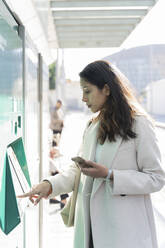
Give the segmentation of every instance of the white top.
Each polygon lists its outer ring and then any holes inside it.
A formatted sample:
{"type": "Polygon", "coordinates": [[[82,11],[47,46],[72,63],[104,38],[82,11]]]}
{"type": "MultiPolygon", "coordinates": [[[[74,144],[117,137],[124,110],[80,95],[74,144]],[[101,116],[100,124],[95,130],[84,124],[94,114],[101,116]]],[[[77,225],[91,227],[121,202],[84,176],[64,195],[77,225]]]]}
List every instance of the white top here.
{"type": "Polygon", "coordinates": [[[103,146],[99,143],[98,142],[96,148],[95,161],[97,163],[99,161],[101,152],[103,148],[103,146]]]}

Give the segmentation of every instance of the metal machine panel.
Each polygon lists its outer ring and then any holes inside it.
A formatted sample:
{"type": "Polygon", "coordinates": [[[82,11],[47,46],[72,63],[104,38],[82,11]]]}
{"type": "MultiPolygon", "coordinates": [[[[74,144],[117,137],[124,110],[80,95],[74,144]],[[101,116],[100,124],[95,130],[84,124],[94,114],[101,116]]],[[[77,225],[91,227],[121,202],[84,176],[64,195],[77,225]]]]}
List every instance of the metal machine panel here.
{"type": "MultiPolygon", "coordinates": [[[[0,71],[0,134],[1,139],[0,146],[0,183],[1,181],[2,173],[7,145],[17,138],[23,134],[23,87],[22,64],[23,64],[22,59],[23,50],[22,45],[22,41],[18,35],[18,25],[5,5],[1,0],[0,7],[0,71]]],[[[1,231],[0,232],[1,247],[23,247],[23,222],[19,225],[7,236],[1,231]]]]}

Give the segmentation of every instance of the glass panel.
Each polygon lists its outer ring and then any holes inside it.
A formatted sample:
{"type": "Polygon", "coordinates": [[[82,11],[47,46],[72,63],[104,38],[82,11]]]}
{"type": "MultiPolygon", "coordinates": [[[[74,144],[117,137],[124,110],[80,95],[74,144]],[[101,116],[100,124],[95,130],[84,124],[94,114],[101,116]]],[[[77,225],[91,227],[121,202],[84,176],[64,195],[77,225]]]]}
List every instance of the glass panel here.
{"type": "MultiPolygon", "coordinates": [[[[17,33],[18,26],[13,18],[1,0],[0,5],[0,76],[0,135],[1,139],[0,146],[0,183],[3,169],[5,156],[6,146],[18,137],[22,135],[22,126],[20,122],[22,120],[23,108],[23,90],[22,67],[22,42],[17,33]],[[18,127],[18,125],[18,115],[20,119],[18,127]]],[[[3,234],[0,229],[0,247],[4,247],[23,248],[23,224],[21,223],[7,236],[3,234]]]]}

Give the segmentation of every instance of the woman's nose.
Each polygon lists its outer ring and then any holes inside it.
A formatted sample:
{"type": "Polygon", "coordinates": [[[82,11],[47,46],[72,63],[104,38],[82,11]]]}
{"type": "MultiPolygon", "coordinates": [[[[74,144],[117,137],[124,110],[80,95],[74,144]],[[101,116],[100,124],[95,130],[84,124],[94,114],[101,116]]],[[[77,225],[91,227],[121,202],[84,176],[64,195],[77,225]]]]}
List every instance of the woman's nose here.
{"type": "Polygon", "coordinates": [[[86,99],[83,95],[82,100],[83,102],[87,102],[87,97],[86,99]]]}

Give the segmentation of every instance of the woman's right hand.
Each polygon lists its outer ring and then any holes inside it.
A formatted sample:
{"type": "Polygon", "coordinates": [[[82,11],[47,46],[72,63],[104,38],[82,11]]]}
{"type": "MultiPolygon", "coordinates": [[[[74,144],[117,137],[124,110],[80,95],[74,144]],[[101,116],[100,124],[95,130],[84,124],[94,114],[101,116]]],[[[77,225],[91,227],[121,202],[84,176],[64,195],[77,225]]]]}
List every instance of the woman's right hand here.
{"type": "Polygon", "coordinates": [[[18,198],[22,198],[29,197],[30,201],[35,205],[37,205],[42,198],[46,198],[45,199],[52,193],[52,187],[50,182],[45,180],[38,184],[32,187],[31,191],[22,195],[17,196],[18,198]],[[35,199],[37,200],[34,200],[35,199]]]}

